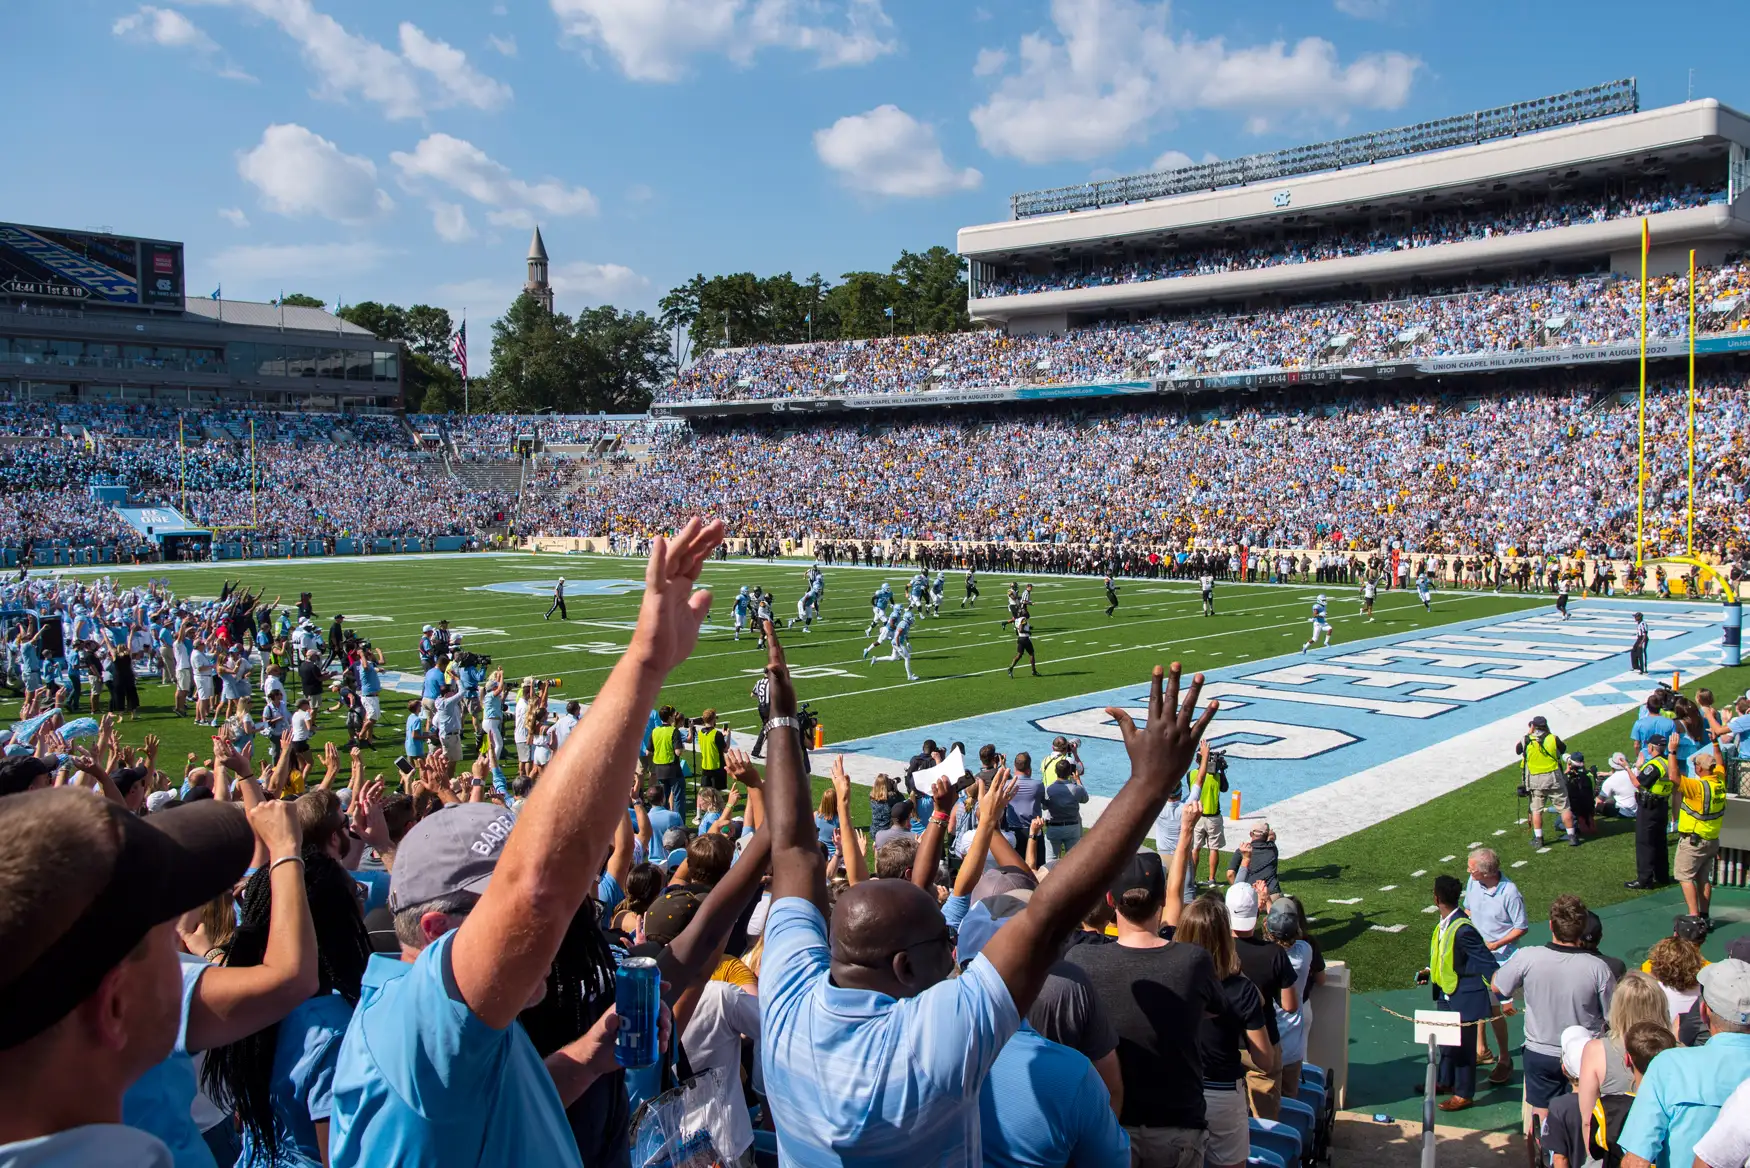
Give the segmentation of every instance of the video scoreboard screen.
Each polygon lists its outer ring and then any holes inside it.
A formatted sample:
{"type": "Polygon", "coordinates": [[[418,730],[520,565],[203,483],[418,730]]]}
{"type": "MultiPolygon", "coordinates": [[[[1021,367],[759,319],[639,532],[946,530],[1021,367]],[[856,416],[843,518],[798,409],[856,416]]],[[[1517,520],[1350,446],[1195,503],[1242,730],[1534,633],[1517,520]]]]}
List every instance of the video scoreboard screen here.
{"type": "Polygon", "coordinates": [[[113,306],[182,309],[184,294],[183,244],[98,233],[0,223],[0,295],[63,303],[113,306]]]}

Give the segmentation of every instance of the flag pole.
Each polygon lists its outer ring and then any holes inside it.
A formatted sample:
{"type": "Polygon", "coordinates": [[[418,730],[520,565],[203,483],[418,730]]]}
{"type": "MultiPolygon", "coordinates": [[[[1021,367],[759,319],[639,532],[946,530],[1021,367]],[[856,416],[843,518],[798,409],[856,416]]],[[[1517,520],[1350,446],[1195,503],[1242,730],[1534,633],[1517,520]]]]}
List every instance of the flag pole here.
{"type": "Polygon", "coordinates": [[[1639,302],[1639,385],[1638,430],[1637,517],[1636,567],[1641,567],[1644,561],[1644,508],[1646,477],[1646,357],[1647,277],[1649,242],[1649,220],[1642,219],[1640,297],[1639,302]]]}
{"type": "Polygon", "coordinates": [[[1688,335],[1688,406],[1687,429],[1688,457],[1688,491],[1686,525],[1687,553],[1692,559],[1695,555],[1694,539],[1695,489],[1695,417],[1696,403],[1695,354],[1696,348],[1695,249],[1689,250],[1689,273],[1688,282],[1689,304],[1688,335]]]}

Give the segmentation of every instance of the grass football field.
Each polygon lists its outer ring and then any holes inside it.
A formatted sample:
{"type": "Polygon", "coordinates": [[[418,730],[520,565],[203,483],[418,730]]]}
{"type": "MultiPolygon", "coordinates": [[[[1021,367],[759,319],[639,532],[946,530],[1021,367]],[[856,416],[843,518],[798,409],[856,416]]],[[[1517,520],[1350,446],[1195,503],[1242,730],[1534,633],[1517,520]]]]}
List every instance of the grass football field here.
{"type": "MultiPolygon", "coordinates": [[[[783,636],[800,698],[814,705],[829,743],[915,728],[919,742],[943,722],[1140,682],[1154,664],[1182,660],[1187,673],[1293,653],[1307,636],[1308,588],[1217,585],[1218,616],[1205,619],[1194,582],[1121,580],[1120,607],[1109,619],[1100,581],[1034,577],[1034,634],[1042,676],[1006,676],[1015,638],[1001,623],[1009,575],[981,575],[977,607],[961,609],[961,574],[951,572],[941,618],[920,621],[913,631],[915,683],[906,681],[901,664],[863,661],[870,595],[883,579],[902,591],[911,571],[827,568],[823,620],[783,636]]],[[[642,585],[642,559],[509,554],[334,560],[112,572],[124,584],[162,575],[179,596],[215,597],[228,579],[291,601],[309,590],[323,631],[336,611],[387,654],[387,668],[417,676],[420,626],[445,618],[512,680],[525,676],[562,678],[561,698],[591,699],[630,638],[642,585]],[[567,577],[569,620],[543,620],[553,579],[567,577]]],[[[1327,952],[1355,966],[1357,990],[1401,985],[1426,957],[1426,889],[1439,869],[1462,873],[1466,846],[1483,841],[1499,847],[1536,912],[1558,891],[1576,891],[1602,905],[1631,896],[1620,885],[1632,875],[1632,834],[1616,829],[1583,848],[1534,853],[1512,794],[1518,771],[1511,768],[1426,805],[1282,863],[1284,888],[1303,897],[1327,952]]],[[[693,716],[711,707],[737,731],[758,730],[751,690],[765,661],[750,633],[734,640],[728,608],[740,585],[776,591],[780,620],[794,616],[806,564],[733,560],[711,563],[702,581],[716,593],[712,615],[694,655],[670,676],[661,700],[693,716]]],[[[1348,621],[1354,589],[1330,587],[1338,643],[1549,606],[1547,597],[1447,592],[1427,614],[1411,594],[1383,593],[1365,634],[1348,621]]],[[[162,737],[161,766],[175,772],[186,753],[210,754],[209,731],[171,714],[170,688],[145,680],[140,721],[123,727],[128,742],[149,731],[162,737]]],[[[367,773],[393,772],[406,706],[385,688],[378,748],[367,759],[367,773]]],[[[1627,719],[1620,718],[1573,738],[1590,758],[1602,759],[1626,742],[1627,719]]],[[[318,743],[346,738],[337,715],[319,721],[318,743]]],[[[1735,694],[1750,686],[1750,668],[1714,687],[1735,694]]],[[[1043,753],[1048,735],[999,746],[1043,753]]],[[[859,820],[867,824],[865,788],[853,787],[859,820]]],[[[16,701],[6,701],[0,719],[16,717],[16,701]]]]}

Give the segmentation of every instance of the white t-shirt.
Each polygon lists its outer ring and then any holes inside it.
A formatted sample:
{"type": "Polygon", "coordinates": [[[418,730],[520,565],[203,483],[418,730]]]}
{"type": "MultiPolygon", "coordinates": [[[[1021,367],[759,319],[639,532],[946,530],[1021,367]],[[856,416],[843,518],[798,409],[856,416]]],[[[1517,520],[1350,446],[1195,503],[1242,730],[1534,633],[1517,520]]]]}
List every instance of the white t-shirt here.
{"type": "Polygon", "coordinates": [[[513,729],[513,742],[520,744],[525,744],[529,742],[529,735],[528,722],[526,716],[531,703],[519,696],[515,706],[513,729]]]}
{"type": "Polygon", "coordinates": [[[205,651],[197,648],[191,655],[191,666],[196,677],[197,684],[210,688],[214,681],[216,666],[215,658],[205,651]]]}
{"type": "Polygon", "coordinates": [[[1697,1159],[1713,1168],[1746,1168],[1750,1163],[1750,1079],[1738,1086],[1722,1107],[1715,1122],[1706,1135],[1694,1145],[1694,1153],[1697,1159]]]}
{"type": "Polygon", "coordinates": [[[556,742],[555,748],[562,746],[572,731],[577,725],[580,719],[566,713],[559,716],[555,721],[553,726],[556,742]]]}
{"type": "Polygon", "coordinates": [[[712,1068],[719,1072],[726,1108],[729,1146],[718,1150],[733,1159],[751,1146],[753,1134],[739,1075],[743,1038],[754,1040],[757,1053],[759,1034],[759,999],[739,986],[712,980],[706,984],[682,1037],[691,1067],[696,1074],[712,1068]]]}
{"type": "Polygon", "coordinates": [[[1619,813],[1629,817],[1636,813],[1636,793],[1631,775],[1626,771],[1616,769],[1600,785],[1598,792],[1600,796],[1613,800],[1619,813]]]}
{"type": "Polygon", "coordinates": [[[303,710],[297,710],[291,714],[291,728],[294,742],[306,742],[312,737],[312,712],[303,710]]]}

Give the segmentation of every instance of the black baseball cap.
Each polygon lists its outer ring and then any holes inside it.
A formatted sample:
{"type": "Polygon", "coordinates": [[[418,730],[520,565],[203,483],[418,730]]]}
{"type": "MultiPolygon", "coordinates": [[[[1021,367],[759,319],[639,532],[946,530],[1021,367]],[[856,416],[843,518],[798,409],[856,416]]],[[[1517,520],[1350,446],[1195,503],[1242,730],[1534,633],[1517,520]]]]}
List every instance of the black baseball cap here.
{"type": "Polygon", "coordinates": [[[38,779],[53,774],[55,768],[44,759],[33,755],[26,755],[7,758],[0,762],[0,796],[15,795],[28,791],[38,779]]]}
{"type": "Polygon", "coordinates": [[[1161,857],[1154,852],[1138,852],[1128,859],[1110,888],[1111,895],[1117,899],[1133,889],[1141,889],[1147,892],[1151,900],[1164,900],[1166,885],[1165,871],[1161,857]]]}
{"type": "Polygon", "coordinates": [[[646,939],[664,945],[672,943],[691,922],[702,904],[703,898],[694,890],[683,887],[666,890],[650,906],[643,916],[643,929],[646,939]]]}
{"type": "Polygon", "coordinates": [[[254,855],[255,837],[240,807],[215,801],[183,806],[152,816],[149,822],[83,790],[66,787],[31,791],[0,800],[0,835],[19,862],[0,868],[0,900],[11,907],[0,923],[0,1049],[9,1049],[47,1030],[91,995],[111,969],[126,958],[153,928],[203,904],[234,886],[254,855]]]}

